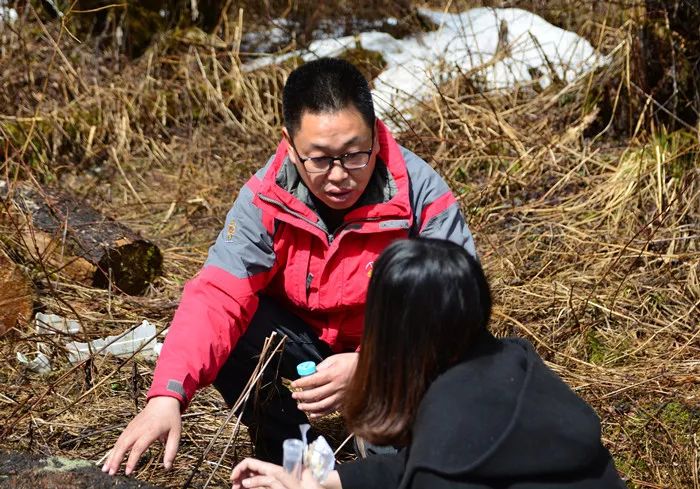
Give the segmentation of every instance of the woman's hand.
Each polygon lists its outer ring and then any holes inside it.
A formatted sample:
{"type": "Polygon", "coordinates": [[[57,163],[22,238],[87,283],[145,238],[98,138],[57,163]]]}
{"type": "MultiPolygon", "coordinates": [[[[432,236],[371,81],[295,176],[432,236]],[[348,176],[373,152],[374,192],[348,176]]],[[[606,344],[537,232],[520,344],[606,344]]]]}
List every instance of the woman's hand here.
{"type": "Polygon", "coordinates": [[[247,489],[251,488],[266,489],[324,489],[324,487],[315,481],[309,470],[304,470],[301,480],[297,480],[294,476],[288,473],[280,466],[250,458],[247,458],[238,464],[234,469],[231,476],[232,485],[232,489],[247,489]]]}

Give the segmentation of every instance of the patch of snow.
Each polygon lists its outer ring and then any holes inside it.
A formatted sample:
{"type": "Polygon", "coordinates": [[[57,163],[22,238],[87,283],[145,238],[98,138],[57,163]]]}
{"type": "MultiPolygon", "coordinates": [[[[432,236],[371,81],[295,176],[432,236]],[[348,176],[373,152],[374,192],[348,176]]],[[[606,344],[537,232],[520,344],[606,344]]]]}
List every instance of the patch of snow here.
{"type": "Polygon", "coordinates": [[[273,51],[280,45],[289,42],[290,38],[288,32],[285,28],[275,25],[265,32],[248,32],[242,35],[241,42],[241,46],[244,46],[245,51],[251,50],[263,53],[273,51]]]}
{"type": "Polygon", "coordinates": [[[373,31],[351,36],[314,40],[307,50],[288,53],[280,56],[259,58],[243,66],[249,71],[299,55],[306,61],[328,56],[337,56],[348,49],[360,46],[365,49],[380,52],[388,65],[374,80],[373,96],[377,115],[384,120],[402,120],[397,115],[418,102],[435,95],[435,87],[461,74],[467,74],[487,90],[502,89],[525,83],[538,83],[543,89],[557,79],[568,83],[596,67],[607,63],[608,59],[596,51],[588,41],[574,33],[558,28],[536,15],[522,9],[476,8],[454,15],[420,8],[420,13],[439,26],[436,31],[419,34],[398,40],[386,33],[373,31]]]}
{"type": "Polygon", "coordinates": [[[8,6],[7,0],[0,0],[0,24],[5,23],[11,24],[18,20],[18,13],[15,9],[8,6]]]}

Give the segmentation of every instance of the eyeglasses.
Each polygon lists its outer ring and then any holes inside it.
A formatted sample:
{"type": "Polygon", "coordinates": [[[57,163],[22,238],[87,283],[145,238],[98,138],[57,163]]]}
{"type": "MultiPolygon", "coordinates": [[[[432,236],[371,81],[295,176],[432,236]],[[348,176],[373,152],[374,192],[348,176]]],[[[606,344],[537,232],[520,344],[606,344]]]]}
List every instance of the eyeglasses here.
{"type": "MultiPolygon", "coordinates": [[[[296,148],[294,142],[290,139],[291,145],[294,150],[297,157],[308,173],[326,173],[331,170],[335,161],[338,161],[343,168],[348,171],[360,170],[369,164],[370,157],[373,151],[373,143],[369,150],[348,153],[338,156],[332,156],[312,157],[302,158],[296,148]]],[[[372,129],[372,143],[374,140],[374,129],[372,129]]]]}

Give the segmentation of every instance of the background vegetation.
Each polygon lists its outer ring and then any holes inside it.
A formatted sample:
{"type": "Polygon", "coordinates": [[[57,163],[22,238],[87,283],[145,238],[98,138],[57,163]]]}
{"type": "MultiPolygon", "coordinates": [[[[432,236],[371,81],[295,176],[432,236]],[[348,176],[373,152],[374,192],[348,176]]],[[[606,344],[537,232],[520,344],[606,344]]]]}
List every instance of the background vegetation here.
{"type": "MultiPolygon", "coordinates": [[[[87,339],[115,334],[146,319],[164,329],[173,315],[183,283],[197,272],[240,186],[274,149],[281,133],[280,91],[295,62],[245,73],[241,64],[265,51],[303,48],[312,38],[339,26],[348,34],[370,25],[400,36],[433,29],[415,10],[419,5],[458,11],[477,5],[517,6],[534,11],[556,25],[579,32],[612,58],[612,63],[569,84],[559,82],[543,90],[527,85],[503,92],[483,92],[474,73],[465,73],[440,87],[440,95],[413,108],[410,129],[396,138],[435,166],[448,180],[466,212],[495,293],[494,331],[528,337],[553,369],[597,409],[603,423],[603,438],[631,488],[700,488],[700,310],[699,62],[700,12],[691,0],[661,1],[533,0],[495,2],[366,0],[359,2],[206,1],[158,0],[116,3],[94,0],[67,2],[9,2],[20,12],[18,22],[0,26],[0,173],[5,180],[64,189],[157,243],[163,249],[165,274],[141,297],[81,285],[36,258],[27,260],[21,248],[31,247],[6,220],[0,232],[0,247],[19,260],[38,290],[34,308],[80,319],[87,339]],[[284,34],[273,40],[250,33],[269,32],[274,23],[284,34]],[[386,24],[387,15],[400,19],[397,25],[386,24]]],[[[71,367],[62,346],[70,338],[38,336],[28,318],[1,339],[0,448],[99,460],[131,417],[142,407],[153,366],[145,360],[102,358],[71,367]],[[43,378],[16,364],[15,353],[36,351],[37,341],[52,345],[53,372],[43,378]]],[[[244,435],[215,470],[233,428],[217,433],[227,416],[217,395],[207,388],[199,394],[185,418],[185,430],[174,472],[162,472],[158,446],[148,451],[136,477],[175,488],[185,484],[206,446],[214,442],[191,486],[224,487],[236,458],[250,453],[244,435]]],[[[381,62],[374,53],[348,53],[371,74],[381,62]]],[[[344,437],[336,419],[327,423],[338,444],[344,437]]],[[[10,200],[4,200],[0,212],[9,213],[10,200]]]]}

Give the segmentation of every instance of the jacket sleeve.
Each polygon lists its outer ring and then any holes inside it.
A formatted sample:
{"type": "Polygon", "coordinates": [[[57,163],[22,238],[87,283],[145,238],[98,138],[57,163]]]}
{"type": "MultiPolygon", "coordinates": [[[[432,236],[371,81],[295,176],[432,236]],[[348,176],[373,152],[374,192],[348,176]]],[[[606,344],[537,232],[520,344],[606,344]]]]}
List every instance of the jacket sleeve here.
{"type": "Polygon", "coordinates": [[[474,256],[476,255],[474,240],[456,199],[446,183],[434,169],[424,161],[414,154],[405,150],[404,156],[411,181],[411,203],[414,214],[414,221],[412,232],[414,236],[448,240],[456,243],[463,247],[474,256]]]}
{"type": "Polygon", "coordinates": [[[337,466],[338,473],[341,483],[342,489],[393,489],[398,488],[404,473],[406,457],[406,450],[404,449],[395,454],[390,454],[374,455],[367,458],[342,464],[337,466]]]}
{"type": "Polygon", "coordinates": [[[225,224],[216,241],[209,251],[208,257],[201,271],[186,284],[181,300],[170,327],[155,369],[153,382],[147,397],[170,396],[179,399],[184,410],[198,388],[211,384],[249,323],[257,307],[258,301],[257,293],[268,284],[276,268],[272,236],[272,223],[265,223],[262,211],[252,203],[253,195],[249,182],[241,191],[226,219],[225,224]]]}

